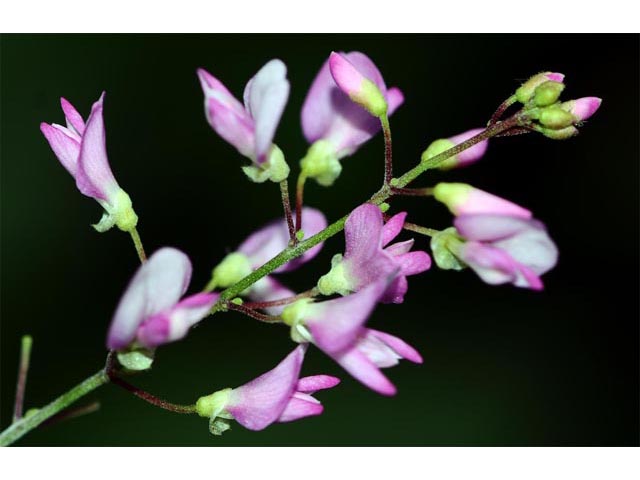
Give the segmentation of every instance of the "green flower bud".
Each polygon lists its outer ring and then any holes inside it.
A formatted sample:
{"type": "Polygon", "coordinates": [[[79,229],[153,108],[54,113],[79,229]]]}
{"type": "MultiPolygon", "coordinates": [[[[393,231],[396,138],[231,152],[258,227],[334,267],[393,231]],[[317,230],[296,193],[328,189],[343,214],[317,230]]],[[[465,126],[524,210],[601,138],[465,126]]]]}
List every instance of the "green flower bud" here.
{"type": "Polygon", "coordinates": [[[561,94],[565,87],[563,83],[552,81],[546,81],[535,89],[535,93],[533,99],[533,101],[536,106],[543,107],[549,106],[557,102],[561,94]]]}

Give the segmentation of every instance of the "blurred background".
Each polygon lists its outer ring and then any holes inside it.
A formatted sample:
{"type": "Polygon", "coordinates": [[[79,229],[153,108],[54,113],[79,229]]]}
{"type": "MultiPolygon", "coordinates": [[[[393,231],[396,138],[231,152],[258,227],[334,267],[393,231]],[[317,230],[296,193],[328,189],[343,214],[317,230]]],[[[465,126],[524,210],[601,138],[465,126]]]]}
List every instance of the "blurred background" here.
{"type": "MultiPolygon", "coordinates": [[[[638,445],[638,228],[639,44],[637,35],[2,35],[1,42],[1,382],[0,428],[10,424],[21,334],[30,333],[35,341],[26,392],[26,408],[41,406],[102,367],[105,357],[105,334],[116,304],[139,262],[129,236],[115,229],[100,235],[89,226],[102,216],[98,203],[80,194],[39,131],[40,121],[64,123],[58,97],[67,97],[84,116],[104,89],[108,156],[117,181],[130,195],[140,219],[138,227],[148,254],[165,244],[185,250],[195,266],[190,293],[205,286],[213,266],[255,229],[282,213],[276,184],[251,185],[240,170],[245,161],[210,129],[203,114],[203,96],[194,70],[204,66],[240,98],[246,81],[268,60],[277,56],[287,64],[292,93],[275,138],[296,174],[306,147],[298,117],[308,87],[331,50],[363,51],[375,61],[389,86],[400,86],[407,101],[391,118],[396,174],[413,167],[430,141],[484,125],[499,103],[529,76],[545,69],[566,74],[564,99],[595,95],[604,99],[602,107],[577,138],[560,142],[533,135],[493,140],[483,161],[463,170],[423,175],[414,186],[430,186],[441,180],[464,181],[530,208],[548,227],[560,250],[559,266],[545,276],[546,290],[539,294],[510,286],[490,287],[470,272],[433,271],[411,279],[404,305],[380,305],[369,324],[404,338],[424,355],[424,365],[402,364],[385,372],[400,391],[395,398],[383,398],[357,383],[317,349],[309,349],[302,374],[328,373],[344,379],[339,388],[316,395],[325,405],[324,415],[251,433],[237,424],[221,438],[209,435],[207,419],[173,414],[152,407],[110,384],[82,399],[78,406],[98,399],[103,407],[95,414],[38,429],[19,442],[28,445],[638,445]]],[[[240,385],[275,366],[293,347],[286,329],[230,313],[206,319],[182,341],[160,348],[153,370],[131,381],[170,402],[187,403],[220,388],[240,385]]],[[[380,134],[343,163],[344,173],[330,190],[309,182],[305,199],[335,221],[380,187],[383,168],[383,142],[380,134]]],[[[413,198],[393,201],[393,211],[409,210],[408,220],[437,229],[451,225],[449,212],[434,201],[413,198]]],[[[328,270],[332,255],[343,250],[342,234],[328,241],[316,260],[280,280],[301,292],[328,270]]],[[[416,238],[416,248],[428,248],[427,238],[416,238]]]]}

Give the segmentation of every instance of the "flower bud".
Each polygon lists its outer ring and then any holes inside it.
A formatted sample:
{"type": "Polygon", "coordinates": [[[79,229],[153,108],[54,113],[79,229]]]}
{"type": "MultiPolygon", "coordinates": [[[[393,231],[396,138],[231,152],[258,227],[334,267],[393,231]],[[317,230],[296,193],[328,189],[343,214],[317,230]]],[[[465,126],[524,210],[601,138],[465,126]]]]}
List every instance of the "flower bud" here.
{"type": "Polygon", "coordinates": [[[471,214],[482,214],[509,215],[522,218],[531,218],[531,212],[511,202],[494,195],[463,183],[442,183],[436,185],[433,192],[435,198],[442,203],[446,205],[453,214],[457,216],[471,214]]]}
{"type": "Polygon", "coordinates": [[[250,259],[245,255],[239,252],[235,252],[227,255],[212,271],[212,283],[217,287],[226,288],[236,283],[252,272],[250,259]]]}
{"type": "Polygon", "coordinates": [[[602,102],[602,99],[595,97],[584,97],[579,99],[567,101],[559,105],[563,110],[573,115],[577,120],[579,122],[583,121],[591,117],[599,108],[602,102]]]}
{"type": "Polygon", "coordinates": [[[450,227],[438,233],[432,237],[430,244],[432,251],[433,257],[439,268],[446,270],[463,270],[466,266],[454,253],[459,251],[463,241],[454,227],[450,227]]]}
{"type": "Polygon", "coordinates": [[[380,117],[387,114],[388,105],[384,95],[373,81],[367,78],[348,60],[342,55],[332,51],[329,59],[330,71],[336,83],[341,90],[348,95],[351,100],[364,108],[372,115],[376,117],[380,117]]]}
{"type": "Polygon", "coordinates": [[[547,81],[552,81],[561,83],[564,79],[564,75],[560,73],[546,72],[542,72],[533,76],[520,86],[516,91],[515,95],[518,101],[524,104],[528,102],[534,96],[536,88],[547,81]]]}
{"type": "Polygon", "coordinates": [[[571,126],[565,128],[559,129],[549,129],[542,127],[537,127],[536,130],[541,133],[548,138],[556,140],[563,140],[571,138],[578,135],[579,131],[575,126],[571,125],[571,126]]]}
{"type": "Polygon", "coordinates": [[[576,122],[576,118],[572,114],[557,106],[552,106],[542,109],[539,115],[539,121],[542,126],[554,129],[562,129],[571,126],[576,122]]]}
{"type": "Polygon", "coordinates": [[[325,186],[331,186],[341,173],[342,167],[339,161],[334,147],[329,141],[321,139],[313,143],[309,149],[306,156],[301,160],[300,164],[302,172],[309,178],[315,178],[320,185],[325,186]]]}
{"type": "Polygon", "coordinates": [[[552,81],[546,81],[535,89],[533,100],[535,105],[541,107],[549,106],[556,103],[565,87],[563,83],[552,81]]]}

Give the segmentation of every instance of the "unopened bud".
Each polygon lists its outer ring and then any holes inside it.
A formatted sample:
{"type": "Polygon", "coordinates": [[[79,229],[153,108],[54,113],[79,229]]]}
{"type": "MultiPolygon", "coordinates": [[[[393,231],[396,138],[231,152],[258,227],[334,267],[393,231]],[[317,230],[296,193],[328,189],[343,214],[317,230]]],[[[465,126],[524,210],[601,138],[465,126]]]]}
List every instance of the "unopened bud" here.
{"type": "Polygon", "coordinates": [[[602,102],[602,99],[595,97],[584,97],[579,99],[567,101],[559,105],[562,109],[570,113],[580,122],[585,120],[592,116],[599,108],[602,102]]]}
{"type": "Polygon", "coordinates": [[[533,99],[535,105],[541,107],[549,106],[557,102],[561,94],[565,87],[563,83],[552,81],[546,81],[536,88],[533,99]]]}
{"type": "Polygon", "coordinates": [[[534,95],[536,88],[545,82],[552,81],[561,83],[564,79],[564,75],[560,73],[548,72],[542,72],[533,76],[520,86],[516,91],[515,95],[518,101],[524,104],[528,102],[534,95]]]}
{"type": "Polygon", "coordinates": [[[572,125],[562,129],[549,129],[542,127],[535,128],[537,131],[541,133],[548,138],[556,140],[564,140],[576,136],[579,132],[577,128],[572,125]]]}
{"type": "Polygon", "coordinates": [[[551,129],[562,129],[572,125],[576,122],[576,118],[572,114],[557,106],[551,106],[540,111],[539,118],[540,124],[551,129]]]}

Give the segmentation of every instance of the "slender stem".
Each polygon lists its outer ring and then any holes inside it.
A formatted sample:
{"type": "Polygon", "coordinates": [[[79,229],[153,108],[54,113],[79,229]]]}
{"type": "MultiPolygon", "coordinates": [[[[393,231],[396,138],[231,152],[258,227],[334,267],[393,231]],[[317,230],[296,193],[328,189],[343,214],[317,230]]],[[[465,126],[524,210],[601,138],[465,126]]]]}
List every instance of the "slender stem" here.
{"type": "Polygon", "coordinates": [[[405,222],[403,228],[406,230],[418,233],[430,237],[432,237],[441,231],[425,227],[409,222],[405,222]]]}
{"type": "Polygon", "coordinates": [[[28,335],[24,335],[21,340],[20,362],[18,372],[14,409],[13,422],[19,420],[22,416],[27,377],[29,367],[32,344],[32,337],[28,335]]]}
{"type": "Polygon", "coordinates": [[[64,409],[82,397],[110,381],[105,369],[101,370],[89,377],[42,408],[37,411],[32,415],[21,418],[0,434],[0,446],[6,446],[12,444],[24,435],[38,426],[46,420],[64,409]]]}
{"type": "Polygon", "coordinates": [[[150,393],[132,385],[117,376],[113,373],[110,374],[110,379],[112,383],[128,391],[139,398],[153,405],[162,409],[181,414],[190,414],[195,413],[196,405],[185,405],[175,404],[159,398],[150,393]]]}
{"type": "Polygon", "coordinates": [[[147,258],[142,244],[141,239],[136,228],[129,231],[141,263],[145,262],[147,258]]]}
{"type": "Polygon", "coordinates": [[[490,126],[498,122],[498,121],[509,107],[514,104],[517,100],[515,95],[512,95],[503,102],[500,105],[494,113],[488,123],[488,126],[490,126]]]}
{"type": "Polygon", "coordinates": [[[394,195],[413,196],[419,196],[424,197],[433,195],[433,188],[396,188],[392,187],[391,190],[394,195]]]}
{"type": "Polygon", "coordinates": [[[80,407],[69,408],[53,416],[46,420],[42,424],[43,426],[56,424],[63,421],[68,420],[93,413],[100,409],[100,402],[95,401],[80,407]]]}
{"type": "Polygon", "coordinates": [[[232,302],[228,302],[227,305],[228,309],[240,312],[250,317],[265,323],[281,323],[282,321],[281,316],[276,316],[264,314],[243,305],[239,305],[232,302]]]}
{"type": "Polygon", "coordinates": [[[388,118],[386,114],[380,117],[379,117],[382,126],[385,146],[385,162],[384,181],[384,185],[388,185],[393,177],[392,149],[392,143],[391,132],[388,118]]]}
{"type": "Polygon", "coordinates": [[[307,178],[307,176],[304,172],[300,172],[297,180],[296,191],[296,197],[295,218],[296,216],[295,228],[296,232],[302,229],[301,220],[302,211],[304,194],[304,189],[307,178]]]}
{"type": "Polygon", "coordinates": [[[289,180],[285,179],[279,183],[281,194],[281,198],[289,233],[290,240],[293,244],[297,243],[297,239],[295,233],[296,231],[292,214],[289,196],[288,185],[288,181],[289,180]]]}
{"type": "Polygon", "coordinates": [[[276,300],[263,302],[248,302],[243,304],[243,306],[253,309],[261,309],[278,306],[286,305],[294,302],[300,299],[312,297],[316,296],[319,292],[317,288],[315,287],[311,289],[296,295],[276,300]]]}
{"type": "MultiPolygon", "coordinates": [[[[211,314],[227,309],[228,301],[234,298],[250,286],[282,265],[298,257],[311,248],[342,231],[347,218],[347,214],[313,236],[300,242],[296,245],[288,247],[269,261],[239,281],[222,292],[217,303],[211,309],[211,314]]],[[[527,118],[518,114],[505,120],[489,127],[479,134],[431,158],[427,162],[423,162],[400,177],[392,181],[393,188],[403,188],[427,170],[436,166],[451,157],[469,148],[478,143],[515,127],[526,125],[527,118]]],[[[393,195],[392,186],[385,185],[367,201],[379,205],[393,195]]]]}

